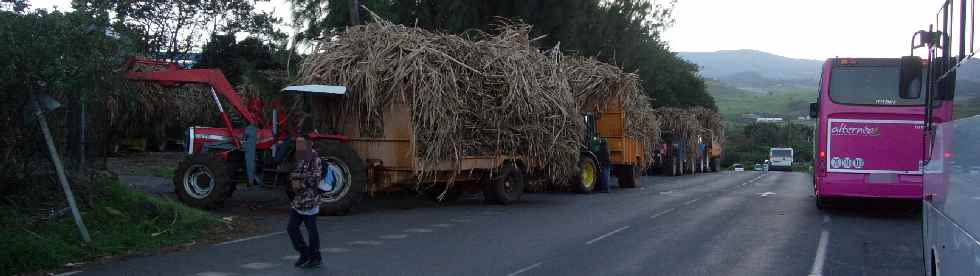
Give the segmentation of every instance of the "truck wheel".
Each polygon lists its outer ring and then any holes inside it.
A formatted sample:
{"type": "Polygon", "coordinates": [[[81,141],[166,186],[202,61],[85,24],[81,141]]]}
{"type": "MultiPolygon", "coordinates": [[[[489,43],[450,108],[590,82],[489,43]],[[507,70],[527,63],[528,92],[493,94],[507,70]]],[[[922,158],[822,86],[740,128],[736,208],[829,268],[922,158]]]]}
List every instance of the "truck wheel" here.
{"type": "Polygon", "coordinates": [[[483,194],[488,203],[506,205],[520,200],[524,192],[526,185],[526,180],[524,175],[514,162],[505,162],[501,168],[497,171],[497,175],[483,187],[484,189],[483,194]]]}
{"type": "Polygon", "coordinates": [[[598,179],[599,170],[595,160],[590,156],[586,155],[582,155],[579,160],[577,174],[570,180],[576,193],[584,194],[592,192],[598,179]]]}
{"type": "Polygon", "coordinates": [[[235,184],[232,179],[230,170],[227,162],[209,153],[201,152],[187,157],[178,164],[173,181],[178,199],[186,205],[198,208],[209,209],[220,207],[228,197],[232,195],[235,184]]]}
{"type": "Polygon", "coordinates": [[[617,176],[620,188],[635,188],[636,186],[637,178],[639,174],[638,170],[638,166],[632,165],[622,165],[617,167],[618,171],[617,176]]]}
{"type": "Polygon", "coordinates": [[[320,197],[320,214],[329,215],[346,215],[365,197],[367,182],[367,175],[364,163],[357,153],[348,145],[332,140],[317,141],[314,146],[325,166],[332,171],[335,178],[335,186],[333,191],[322,193],[320,197]]]}

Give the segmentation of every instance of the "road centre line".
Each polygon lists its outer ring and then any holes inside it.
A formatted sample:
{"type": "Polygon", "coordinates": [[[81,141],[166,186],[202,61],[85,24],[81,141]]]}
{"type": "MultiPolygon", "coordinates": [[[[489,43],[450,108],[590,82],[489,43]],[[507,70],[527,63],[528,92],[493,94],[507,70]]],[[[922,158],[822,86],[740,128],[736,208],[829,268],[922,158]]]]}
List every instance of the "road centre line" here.
{"type": "Polygon", "coordinates": [[[812,269],[809,276],[822,276],[823,266],[825,261],[826,255],[826,250],[829,238],[829,233],[827,230],[823,230],[820,237],[812,269]]]}
{"type": "Polygon", "coordinates": [[[697,199],[693,199],[688,201],[683,204],[683,205],[687,206],[685,205],[689,205],[692,204],[696,202],[701,198],[695,198],[697,199]]]}
{"type": "Polygon", "coordinates": [[[278,235],[285,234],[285,231],[279,231],[281,232],[276,232],[250,237],[224,242],[217,244],[217,246],[221,246],[233,244],[247,241],[251,240],[258,239],[275,236],[278,235]]]}
{"type": "Polygon", "coordinates": [[[830,218],[828,215],[824,215],[823,222],[825,224],[829,223],[831,219],[830,218]]]}
{"type": "Polygon", "coordinates": [[[676,209],[674,208],[670,208],[672,209],[668,209],[655,214],[649,217],[652,219],[656,218],[663,215],[673,211],[676,209]]]}
{"type": "Polygon", "coordinates": [[[539,262],[532,265],[521,269],[516,271],[509,274],[506,275],[508,276],[514,276],[533,269],[539,267],[542,263],[543,262],[539,262]]]}
{"type": "Polygon", "coordinates": [[[67,272],[56,274],[53,275],[55,276],[66,276],[78,274],[84,272],[82,271],[69,271],[71,272],[67,272]]]}
{"type": "Polygon", "coordinates": [[[585,243],[587,245],[597,242],[603,239],[613,235],[617,233],[630,228],[630,226],[625,226],[607,233],[595,238],[585,243]]]}

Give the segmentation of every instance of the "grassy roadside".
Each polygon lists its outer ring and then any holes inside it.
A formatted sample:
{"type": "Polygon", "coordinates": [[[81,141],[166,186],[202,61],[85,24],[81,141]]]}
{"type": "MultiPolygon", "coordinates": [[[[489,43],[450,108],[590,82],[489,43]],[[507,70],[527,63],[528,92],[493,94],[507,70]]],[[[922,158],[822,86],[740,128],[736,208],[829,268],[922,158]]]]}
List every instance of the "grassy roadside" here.
{"type": "Polygon", "coordinates": [[[192,243],[224,228],[220,219],[200,210],[190,208],[173,201],[153,197],[121,187],[115,178],[101,177],[92,183],[90,192],[98,198],[94,206],[82,209],[82,215],[92,237],[92,243],[82,243],[70,214],[62,216],[52,221],[38,222],[21,210],[6,207],[0,208],[0,236],[3,240],[0,244],[0,276],[61,267],[68,263],[89,262],[107,256],[127,255],[185,244],[192,243]]]}

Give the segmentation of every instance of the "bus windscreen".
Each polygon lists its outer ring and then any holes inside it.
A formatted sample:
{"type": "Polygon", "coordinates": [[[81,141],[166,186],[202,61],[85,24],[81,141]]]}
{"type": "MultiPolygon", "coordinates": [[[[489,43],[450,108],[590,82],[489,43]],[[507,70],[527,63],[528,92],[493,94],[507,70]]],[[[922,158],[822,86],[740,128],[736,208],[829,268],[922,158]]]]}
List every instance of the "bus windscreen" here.
{"type": "MultiPolygon", "coordinates": [[[[899,95],[899,86],[900,68],[896,66],[847,66],[845,67],[836,67],[831,70],[829,89],[830,98],[834,103],[845,104],[887,106],[915,106],[924,104],[923,96],[916,99],[902,99],[899,95]]],[[[916,80],[910,85],[912,89],[921,89],[921,80],[916,80]]]]}

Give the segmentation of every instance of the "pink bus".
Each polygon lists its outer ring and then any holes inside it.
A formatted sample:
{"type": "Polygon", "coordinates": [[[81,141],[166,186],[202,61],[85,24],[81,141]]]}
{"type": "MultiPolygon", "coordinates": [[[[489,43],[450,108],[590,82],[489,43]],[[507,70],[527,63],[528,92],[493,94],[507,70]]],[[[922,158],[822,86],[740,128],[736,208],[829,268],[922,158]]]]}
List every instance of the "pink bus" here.
{"type": "MultiPolygon", "coordinates": [[[[922,176],[920,168],[923,159],[924,97],[909,99],[900,97],[901,58],[833,58],[824,63],[820,81],[818,102],[810,105],[810,116],[817,119],[813,180],[817,208],[823,208],[829,198],[887,198],[917,200],[922,199],[922,176]]],[[[911,94],[920,95],[923,81],[920,73],[913,79],[906,81],[911,94]]],[[[933,115],[947,117],[951,115],[952,103],[944,102],[933,115]]]]}

